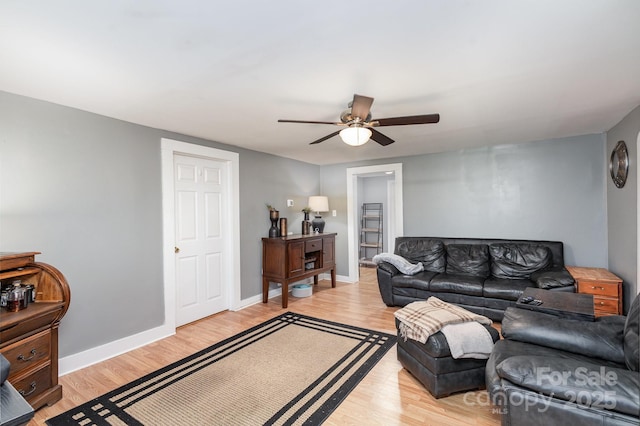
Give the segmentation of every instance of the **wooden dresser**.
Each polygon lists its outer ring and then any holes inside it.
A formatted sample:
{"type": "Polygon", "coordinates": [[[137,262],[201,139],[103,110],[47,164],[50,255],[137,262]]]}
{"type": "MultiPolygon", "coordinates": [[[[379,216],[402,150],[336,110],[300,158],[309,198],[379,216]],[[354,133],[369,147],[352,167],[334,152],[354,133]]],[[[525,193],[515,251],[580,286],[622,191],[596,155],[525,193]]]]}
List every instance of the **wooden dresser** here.
{"type": "Polygon", "coordinates": [[[594,307],[596,316],[615,315],[622,315],[622,305],[623,301],[622,294],[622,280],[618,277],[606,269],[602,268],[598,268],[567,266],[567,269],[573,277],[576,282],[578,293],[591,294],[594,296],[594,307]]]}
{"type": "Polygon", "coordinates": [[[8,381],[19,391],[35,410],[46,404],[50,405],[62,398],[62,387],[58,383],[58,328],[60,320],[66,313],[70,302],[70,290],[64,275],[51,265],[35,261],[34,257],[39,252],[15,253],[1,252],[0,257],[0,281],[3,287],[10,285],[16,280],[21,280],[23,285],[34,285],[35,302],[30,303],[27,307],[16,312],[11,312],[2,307],[0,314],[0,351],[11,364],[8,381]]]}
{"type": "Polygon", "coordinates": [[[288,301],[288,284],[314,276],[314,285],[318,285],[318,274],[330,271],[332,287],[336,287],[335,256],[335,233],[324,233],[322,234],[300,235],[292,235],[284,237],[268,238],[263,238],[263,268],[262,272],[263,286],[263,302],[268,303],[269,282],[282,283],[282,307],[287,309],[288,301]]]}

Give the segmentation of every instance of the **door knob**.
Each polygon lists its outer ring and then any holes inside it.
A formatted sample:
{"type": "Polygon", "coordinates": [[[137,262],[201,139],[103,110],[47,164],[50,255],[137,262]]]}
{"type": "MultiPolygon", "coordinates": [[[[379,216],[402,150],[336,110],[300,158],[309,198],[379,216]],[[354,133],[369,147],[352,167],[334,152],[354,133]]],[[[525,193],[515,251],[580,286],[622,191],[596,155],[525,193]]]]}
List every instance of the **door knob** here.
{"type": "Polygon", "coordinates": [[[174,247],[174,253],[179,253],[180,251],[179,247],[174,247]]]}

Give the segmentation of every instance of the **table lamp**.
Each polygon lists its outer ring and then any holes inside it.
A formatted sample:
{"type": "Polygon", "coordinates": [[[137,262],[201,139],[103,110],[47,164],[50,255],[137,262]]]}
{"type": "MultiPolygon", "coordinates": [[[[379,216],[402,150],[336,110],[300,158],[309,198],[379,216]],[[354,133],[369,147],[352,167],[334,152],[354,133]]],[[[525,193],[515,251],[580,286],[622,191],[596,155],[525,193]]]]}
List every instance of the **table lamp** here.
{"type": "Polygon", "coordinates": [[[328,200],[328,196],[310,196],[308,201],[308,205],[311,210],[317,213],[314,218],[312,222],[312,229],[316,232],[323,233],[325,222],[320,215],[321,212],[329,212],[328,200]]]}

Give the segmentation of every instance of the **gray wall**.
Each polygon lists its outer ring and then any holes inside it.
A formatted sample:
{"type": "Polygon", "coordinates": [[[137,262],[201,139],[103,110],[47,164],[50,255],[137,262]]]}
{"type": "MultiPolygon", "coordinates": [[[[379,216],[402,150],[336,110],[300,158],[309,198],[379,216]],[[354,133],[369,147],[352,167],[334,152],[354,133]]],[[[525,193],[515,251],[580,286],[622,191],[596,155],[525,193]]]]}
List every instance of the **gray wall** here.
{"type": "Polygon", "coordinates": [[[318,166],[132,124],[81,111],[0,91],[0,251],[41,251],[38,260],[55,265],[68,279],[72,293],[71,306],[60,327],[60,353],[63,357],[159,326],[164,322],[160,140],[164,137],[238,152],[240,165],[241,291],[243,299],[260,294],[261,237],[266,236],[270,224],[265,203],[271,203],[294,221],[302,220],[301,205],[307,196],[318,192],[318,166]],[[297,208],[286,209],[286,198],[298,200],[297,208]]]}
{"type": "Polygon", "coordinates": [[[611,179],[607,175],[607,197],[608,227],[609,269],[623,280],[624,307],[626,313],[631,302],[638,292],[637,283],[638,252],[637,231],[638,212],[637,207],[637,169],[638,149],[637,142],[640,131],[640,107],[638,107],[607,133],[607,144],[606,157],[603,162],[608,171],[608,165],[610,153],[619,140],[624,140],[627,146],[630,158],[630,165],[628,178],[624,188],[616,188],[611,179]]]}
{"type": "Polygon", "coordinates": [[[240,181],[241,241],[242,299],[261,294],[262,243],[260,238],[267,237],[271,223],[265,204],[268,203],[278,209],[280,218],[286,217],[288,224],[287,229],[297,234],[301,234],[301,223],[304,216],[301,209],[307,205],[308,196],[319,194],[319,166],[252,151],[229,147],[230,151],[240,152],[240,181]],[[287,207],[286,199],[294,199],[294,207],[287,207]]]}
{"type": "MultiPolygon", "coordinates": [[[[329,195],[331,210],[337,210],[337,217],[324,216],[327,230],[336,233],[338,274],[347,275],[346,167],[402,162],[404,173],[404,222],[406,235],[430,235],[549,239],[565,241],[568,264],[608,267],[634,285],[637,266],[635,256],[636,177],[635,173],[636,139],[640,121],[638,109],[611,131],[606,142],[601,134],[532,143],[321,167],[182,135],[136,125],[45,102],[0,92],[0,251],[42,251],[38,259],[58,267],[68,279],[72,290],[72,304],[60,327],[60,356],[68,356],[163,324],[162,233],[160,139],[165,137],[240,153],[241,266],[242,299],[260,295],[261,238],[267,235],[269,222],[264,203],[272,203],[289,222],[289,229],[298,233],[307,196],[318,194],[329,195]],[[621,137],[627,141],[632,154],[632,176],[626,190],[604,191],[608,180],[605,162],[607,148],[621,137]],[[607,257],[607,206],[610,218],[608,227],[610,251],[607,257]],[[294,199],[295,207],[286,208],[286,199],[294,199]]],[[[636,289],[626,286],[627,294],[636,289]]]]}
{"type": "MultiPolygon", "coordinates": [[[[607,229],[605,199],[604,136],[597,134],[577,137],[418,156],[326,166],[321,169],[321,185],[323,193],[330,197],[332,208],[338,209],[338,217],[328,219],[327,226],[344,236],[336,241],[338,259],[347,259],[346,168],[399,162],[403,164],[404,235],[427,236],[509,238],[560,240],[565,243],[566,264],[607,267],[607,229]]],[[[348,264],[338,261],[338,274],[348,275],[348,264]]]]}

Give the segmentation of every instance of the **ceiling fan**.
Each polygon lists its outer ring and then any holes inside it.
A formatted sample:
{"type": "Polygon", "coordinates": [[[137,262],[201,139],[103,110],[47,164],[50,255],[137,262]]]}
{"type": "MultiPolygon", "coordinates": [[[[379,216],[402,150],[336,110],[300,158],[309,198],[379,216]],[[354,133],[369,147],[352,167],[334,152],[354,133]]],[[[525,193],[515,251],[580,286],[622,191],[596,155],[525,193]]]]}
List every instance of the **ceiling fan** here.
{"type": "Polygon", "coordinates": [[[340,117],[341,122],[290,120],[281,119],[277,122],[290,123],[327,124],[341,126],[346,128],[332,133],[317,140],[309,144],[318,144],[339,134],[342,140],[349,145],[356,146],[362,145],[371,139],[384,146],[394,143],[394,140],[376,130],[374,127],[393,126],[438,123],[440,118],[439,114],[434,114],[386,118],[381,118],[372,120],[370,109],[375,98],[354,94],[353,101],[349,103],[347,110],[343,111],[340,117]]]}

